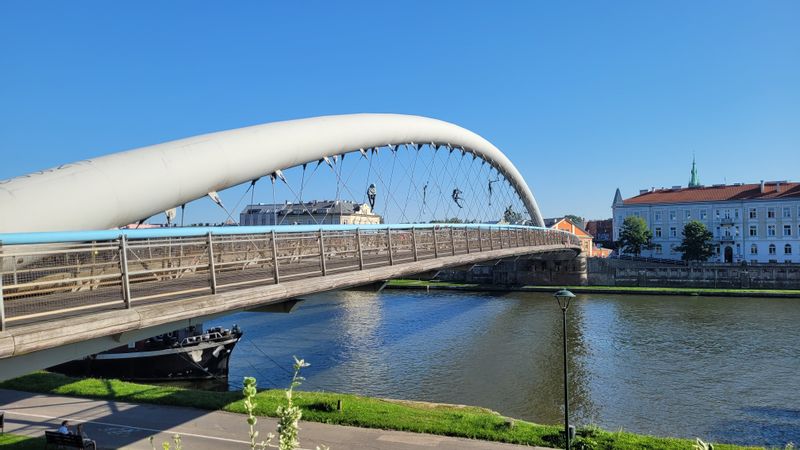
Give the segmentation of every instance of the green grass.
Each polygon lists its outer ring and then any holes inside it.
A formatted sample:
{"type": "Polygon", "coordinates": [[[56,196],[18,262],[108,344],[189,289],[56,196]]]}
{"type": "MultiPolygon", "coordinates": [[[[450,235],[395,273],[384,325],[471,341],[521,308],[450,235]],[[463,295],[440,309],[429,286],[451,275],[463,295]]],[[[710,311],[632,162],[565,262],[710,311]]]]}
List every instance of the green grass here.
{"type": "MultiPolygon", "coordinates": [[[[294,402],[303,409],[303,420],[335,424],[373,428],[408,431],[551,447],[559,444],[557,426],[542,425],[516,420],[511,426],[507,419],[495,412],[483,408],[378,399],[346,394],[295,391],[294,402]],[[343,412],[336,411],[337,400],[343,400],[343,412]]],[[[243,413],[242,396],[239,392],[216,392],[147,385],[113,380],[89,379],[76,379],[43,371],[1,383],[2,388],[49,394],[107,399],[138,403],[162,404],[243,413]]],[[[692,440],[655,437],[622,432],[609,432],[589,428],[578,433],[598,444],[593,448],[626,450],[645,449],[681,450],[692,448],[692,440]]],[[[264,390],[257,395],[257,415],[274,416],[276,407],[285,401],[284,390],[264,390]]],[[[717,449],[738,449],[745,448],[730,445],[719,445],[717,449]]]]}
{"type": "Polygon", "coordinates": [[[0,446],[5,450],[30,450],[34,449],[39,450],[45,447],[45,441],[44,437],[33,438],[24,436],[5,433],[0,436],[0,446]]]}
{"type": "MultiPolygon", "coordinates": [[[[684,294],[712,295],[763,296],[785,296],[800,297],[800,290],[762,289],[740,289],[673,287],[640,287],[618,286],[535,286],[528,285],[522,286],[509,287],[508,290],[537,292],[541,291],[554,292],[563,287],[575,292],[593,292],[659,294],[684,294]]],[[[404,288],[410,287],[415,288],[433,287],[441,289],[447,289],[482,290],[496,290],[504,288],[499,286],[463,283],[428,281],[405,279],[389,280],[387,288],[397,287],[404,288]]]]}

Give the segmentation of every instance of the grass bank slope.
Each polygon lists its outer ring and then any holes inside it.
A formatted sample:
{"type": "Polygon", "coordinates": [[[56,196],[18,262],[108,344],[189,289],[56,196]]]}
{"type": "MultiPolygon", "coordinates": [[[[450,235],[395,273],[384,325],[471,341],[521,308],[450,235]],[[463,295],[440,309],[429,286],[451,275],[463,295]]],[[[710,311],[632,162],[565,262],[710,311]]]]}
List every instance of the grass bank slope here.
{"type": "Polygon", "coordinates": [[[617,286],[535,286],[531,285],[519,286],[500,286],[483,284],[444,282],[404,279],[397,279],[388,281],[386,288],[405,289],[431,289],[477,291],[495,291],[542,292],[553,293],[563,287],[575,293],[608,293],[631,294],[668,295],[690,295],[713,296],[760,297],[800,298],[800,290],[756,289],[693,288],[687,287],[639,287],[617,286]]]}
{"type": "MultiPolygon", "coordinates": [[[[389,400],[345,394],[301,391],[295,391],[294,402],[303,409],[303,420],[327,423],[372,428],[418,432],[531,445],[555,447],[561,444],[557,426],[541,425],[519,420],[508,419],[488,409],[475,407],[389,400]],[[340,399],[343,403],[343,411],[337,411],[337,403],[340,399]]],[[[243,413],[242,395],[238,392],[216,392],[140,384],[115,380],[89,379],[77,379],[45,372],[40,372],[0,383],[0,388],[39,393],[114,400],[136,403],[162,404],[243,413]]],[[[609,432],[594,428],[579,429],[579,441],[585,442],[587,446],[582,448],[627,450],[644,449],[684,450],[692,448],[693,442],[686,439],[669,438],[638,435],[621,431],[609,432]]],[[[257,395],[257,415],[274,416],[277,406],[285,401],[284,390],[264,390],[257,395]]],[[[718,445],[716,449],[739,449],[746,448],[731,445],[718,445]]]]}

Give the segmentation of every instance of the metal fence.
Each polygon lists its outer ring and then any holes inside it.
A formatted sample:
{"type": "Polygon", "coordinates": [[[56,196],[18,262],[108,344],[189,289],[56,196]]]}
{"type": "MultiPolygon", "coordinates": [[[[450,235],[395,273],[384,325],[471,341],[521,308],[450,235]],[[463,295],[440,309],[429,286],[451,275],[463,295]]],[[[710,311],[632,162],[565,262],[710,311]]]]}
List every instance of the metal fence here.
{"type": "Polygon", "coordinates": [[[95,232],[56,233],[35,233],[24,235],[0,235],[0,330],[11,324],[51,320],[58,316],[86,314],[102,310],[131,307],[140,304],[184,298],[255,286],[471,253],[510,248],[550,246],[580,247],[577,236],[558,230],[523,226],[441,224],[437,225],[412,225],[284,227],[232,227],[201,229],[173,228],[156,231],[140,230],[111,230],[95,232]]]}

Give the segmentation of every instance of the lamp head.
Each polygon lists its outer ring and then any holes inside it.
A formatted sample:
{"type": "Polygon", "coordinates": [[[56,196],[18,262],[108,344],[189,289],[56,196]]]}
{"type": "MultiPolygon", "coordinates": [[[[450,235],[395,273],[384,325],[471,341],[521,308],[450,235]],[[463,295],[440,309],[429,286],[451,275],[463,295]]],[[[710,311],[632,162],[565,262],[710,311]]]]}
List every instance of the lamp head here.
{"type": "Polygon", "coordinates": [[[575,296],[573,293],[566,289],[562,289],[553,294],[562,310],[566,310],[569,306],[570,302],[575,296]]]}

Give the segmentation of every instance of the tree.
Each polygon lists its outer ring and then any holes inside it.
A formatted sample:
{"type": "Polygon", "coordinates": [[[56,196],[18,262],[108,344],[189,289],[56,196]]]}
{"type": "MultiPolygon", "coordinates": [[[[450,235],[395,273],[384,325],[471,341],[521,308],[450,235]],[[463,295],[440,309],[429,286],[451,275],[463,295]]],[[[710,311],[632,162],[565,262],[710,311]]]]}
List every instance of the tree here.
{"type": "Polygon", "coordinates": [[[512,205],[509,205],[506,209],[503,216],[503,220],[507,223],[512,224],[517,224],[523,222],[523,215],[515,210],[514,212],[512,205]]]}
{"type": "Polygon", "coordinates": [[[583,217],[572,214],[569,214],[565,216],[564,217],[574,224],[579,225],[577,226],[583,227],[585,223],[585,219],[583,217]]]}
{"type": "Polygon", "coordinates": [[[702,222],[695,220],[688,222],[684,227],[682,243],[676,247],[677,251],[682,252],[682,259],[688,261],[706,261],[713,255],[712,234],[702,222]]]}
{"type": "Polygon", "coordinates": [[[652,236],[652,232],[648,227],[644,219],[636,216],[629,216],[624,221],[620,231],[620,238],[617,242],[618,248],[622,248],[625,253],[630,253],[639,256],[641,251],[650,247],[652,236]]]}

